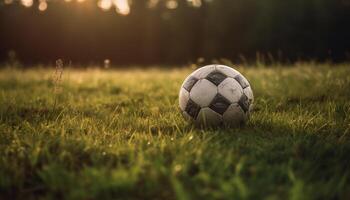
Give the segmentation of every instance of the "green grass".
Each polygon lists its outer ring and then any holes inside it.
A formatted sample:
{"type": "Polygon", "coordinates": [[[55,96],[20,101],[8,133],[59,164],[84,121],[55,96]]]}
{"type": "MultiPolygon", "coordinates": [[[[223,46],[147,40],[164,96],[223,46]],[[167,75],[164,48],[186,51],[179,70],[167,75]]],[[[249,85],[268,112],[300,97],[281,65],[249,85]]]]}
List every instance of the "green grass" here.
{"type": "Polygon", "coordinates": [[[310,66],[237,68],[250,80],[256,98],[254,111],[247,126],[237,129],[200,130],[186,123],[179,112],[177,100],[179,87],[191,69],[105,70],[92,69],[84,70],[64,69],[60,93],[53,92],[55,85],[51,82],[54,69],[0,69],[0,199],[188,199],[350,199],[350,68],[347,64],[334,66],[310,66]]]}

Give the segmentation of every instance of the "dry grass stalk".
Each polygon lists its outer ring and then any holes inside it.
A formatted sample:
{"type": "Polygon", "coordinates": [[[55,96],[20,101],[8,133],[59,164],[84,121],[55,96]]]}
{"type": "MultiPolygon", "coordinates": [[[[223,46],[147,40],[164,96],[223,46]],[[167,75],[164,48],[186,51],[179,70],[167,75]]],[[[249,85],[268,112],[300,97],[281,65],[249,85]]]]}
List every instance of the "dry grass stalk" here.
{"type": "Polygon", "coordinates": [[[53,92],[55,96],[54,104],[54,108],[56,108],[57,102],[57,97],[62,91],[62,87],[61,85],[63,73],[63,61],[62,59],[58,59],[57,61],[56,59],[56,66],[55,71],[52,78],[53,88],[53,92]]]}

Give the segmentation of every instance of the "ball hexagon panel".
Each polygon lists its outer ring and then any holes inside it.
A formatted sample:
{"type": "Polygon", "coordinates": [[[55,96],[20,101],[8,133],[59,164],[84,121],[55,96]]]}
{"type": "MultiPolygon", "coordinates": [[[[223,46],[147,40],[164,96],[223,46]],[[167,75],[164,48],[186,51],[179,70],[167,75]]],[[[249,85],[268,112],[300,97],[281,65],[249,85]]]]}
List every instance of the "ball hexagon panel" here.
{"type": "Polygon", "coordinates": [[[227,99],[232,103],[237,103],[241,97],[242,93],[243,95],[243,90],[241,86],[235,79],[231,78],[226,78],[223,82],[218,85],[218,93],[225,97],[227,99]]]}
{"type": "Polygon", "coordinates": [[[202,108],[199,113],[196,120],[196,123],[201,125],[208,126],[214,126],[220,124],[222,121],[222,115],[219,114],[211,109],[207,107],[206,108],[202,108]]]}
{"type": "Polygon", "coordinates": [[[244,112],[250,111],[249,110],[250,106],[250,102],[247,96],[243,93],[239,101],[238,100],[238,105],[241,107],[244,112]]]}
{"type": "Polygon", "coordinates": [[[242,75],[238,75],[233,78],[240,84],[243,89],[249,87],[249,83],[242,75]]]}
{"type": "Polygon", "coordinates": [[[194,85],[190,93],[190,99],[192,100],[201,107],[205,107],[209,106],[209,105],[217,93],[217,86],[205,79],[201,79],[194,85]]]}
{"type": "Polygon", "coordinates": [[[189,93],[186,89],[182,87],[180,90],[179,97],[179,105],[181,110],[184,111],[190,98],[190,94],[189,93]]]}
{"type": "Polygon", "coordinates": [[[238,75],[240,75],[240,73],[236,70],[232,68],[222,65],[216,65],[216,70],[226,75],[227,76],[232,78],[238,75]]]}
{"type": "Polygon", "coordinates": [[[253,93],[251,87],[247,87],[246,89],[245,87],[243,91],[246,96],[247,96],[251,103],[255,100],[254,99],[253,93]]]}
{"type": "Polygon", "coordinates": [[[223,120],[225,125],[234,126],[240,125],[241,124],[245,121],[246,117],[246,115],[240,106],[236,103],[230,105],[223,115],[223,120]]]}
{"type": "Polygon", "coordinates": [[[197,78],[198,79],[203,79],[209,74],[214,71],[215,71],[215,65],[208,65],[206,66],[205,66],[201,68],[198,69],[191,74],[193,76],[197,78]]]}

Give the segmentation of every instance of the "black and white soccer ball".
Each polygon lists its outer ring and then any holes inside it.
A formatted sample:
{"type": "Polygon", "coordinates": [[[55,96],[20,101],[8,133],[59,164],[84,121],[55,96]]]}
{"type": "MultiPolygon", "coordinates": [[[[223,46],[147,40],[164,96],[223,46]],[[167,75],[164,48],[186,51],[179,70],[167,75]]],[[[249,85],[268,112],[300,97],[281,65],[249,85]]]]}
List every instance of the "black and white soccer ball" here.
{"type": "Polygon", "coordinates": [[[202,126],[238,126],[244,124],[249,117],[252,107],[254,99],[252,90],[250,84],[244,76],[236,70],[230,67],[222,65],[209,65],[199,68],[187,77],[181,87],[179,94],[179,103],[182,113],[186,120],[193,122],[197,125],[202,126]]]}

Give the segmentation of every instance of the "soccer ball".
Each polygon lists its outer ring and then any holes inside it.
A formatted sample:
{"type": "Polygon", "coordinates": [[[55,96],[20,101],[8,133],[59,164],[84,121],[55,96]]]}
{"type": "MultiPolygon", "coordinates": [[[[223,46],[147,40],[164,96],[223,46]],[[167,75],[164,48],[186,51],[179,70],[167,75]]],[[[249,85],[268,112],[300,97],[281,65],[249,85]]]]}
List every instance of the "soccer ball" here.
{"type": "Polygon", "coordinates": [[[186,120],[193,122],[197,125],[204,127],[211,126],[221,126],[221,125],[233,127],[244,124],[249,117],[252,107],[254,98],[252,90],[249,83],[245,77],[236,70],[227,66],[221,65],[209,65],[200,68],[188,76],[182,84],[179,94],[179,105],[183,115],[186,120]]]}

